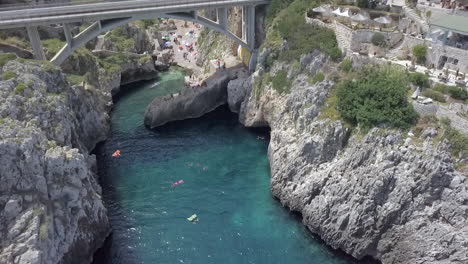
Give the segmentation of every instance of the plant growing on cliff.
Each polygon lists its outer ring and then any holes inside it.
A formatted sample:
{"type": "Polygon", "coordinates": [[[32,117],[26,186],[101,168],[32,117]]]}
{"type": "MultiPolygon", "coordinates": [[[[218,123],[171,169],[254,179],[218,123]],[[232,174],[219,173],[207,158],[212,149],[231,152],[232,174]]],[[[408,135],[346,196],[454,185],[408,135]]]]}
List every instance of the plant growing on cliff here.
{"type": "MultiPolygon", "coordinates": [[[[281,50],[278,54],[278,59],[282,61],[290,62],[299,58],[301,55],[310,53],[315,50],[320,50],[331,57],[332,59],[337,60],[341,58],[342,54],[338,46],[334,32],[328,29],[306,23],[304,15],[307,9],[318,5],[318,2],[301,0],[295,0],[277,14],[271,26],[268,30],[267,38],[262,47],[268,47],[271,49],[281,50]],[[283,42],[287,42],[286,48],[282,50],[283,42]]],[[[284,1],[284,5],[290,1],[284,1]]]]}
{"type": "Polygon", "coordinates": [[[272,85],[273,89],[274,89],[280,93],[286,93],[290,91],[291,82],[288,78],[287,75],[287,71],[283,70],[279,71],[278,71],[275,75],[271,77],[272,85]]]}
{"type": "Polygon", "coordinates": [[[17,76],[15,72],[7,71],[2,74],[2,79],[4,80],[8,80],[16,77],[17,76]]]}
{"type": "Polygon", "coordinates": [[[308,82],[308,83],[312,85],[318,83],[318,82],[322,82],[325,78],[325,75],[323,73],[319,72],[318,73],[311,77],[309,77],[308,82]]]}
{"type": "Polygon", "coordinates": [[[466,157],[468,154],[468,137],[452,127],[451,128],[451,123],[450,119],[445,118],[441,120],[441,122],[444,128],[443,138],[447,139],[448,140],[450,145],[449,149],[451,153],[454,157],[466,157]]]}
{"type": "Polygon", "coordinates": [[[417,120],[418,116],[412,106],[407,100],[407,79],[404,72],[392,67],[387,66],[382,68],[368,67],[364,68],[349,79],[343,81],[337,88],[337,107],[342,117],[353,124],[358,124],[365,128],[369,128],[382,125],[398,128],[407,128],[417,120]]]}
{"type": "Polygon", "coordinates": [[[30,81],[26,83],[20,83],[15,87],[14,92],[14,93],[18,95],[22,95],[23,94],[25,89],[30,87],[32,86],[32,82],[30,81]]]}
{"type": "Polygon", "coordinates": [[[424,63],[426,60],[427,50],[427,46],[420,44],[422,45],[415,45],[412,50],[413,54],[413,56],[417,59],[418,63],[424,63]]]}
{"type": "Polygon", "coordinates": [[[65,76],[67,81],[68,81],[70,85],[80,85],[82,84],[84,80],[84,76],[77,75],[71,74],[66,74],[65,76]]]}
{"type": "Polygon", "coordinates": [[[0,67],[2,67],[8,62],[12,60],[14,60],[18,57],[15,54],[11,53],[0,53],[0,67]]]}
{"type": "Polygon", "coordinates": [[[24,49],[31,49],[29,42],[24,39],[16,37],[17,36],[10,36],[8,37],[2,38],[2,40],[0,40],[0,42],[10,45],[11,45],[24,49]]]}
{"type": "Polygon", "coordinates": [[[345,59],[340,63],[339,68],[340,70],[344,72],[349,73],[352,69],[353,63],[351,59],[345,59]]]}
{"type": "Polygon", "coordinates": [[[127,34],[124,29],[124,26],[122,26],[114,29],[109,33],[108,37],[111,41],[114,46],[116,47],[117,51],[122,52],[128,51],[129,52],[133,52],[135,47],[135,40],[131,37],[127,36],[127,34]]]}
{"type": "Polygon", "coordinates": [[[66,43],[58,39],[47,39],[43,41],[43,44],[49,56],[52,56],[62,49],[65,44],[66,43]]]}

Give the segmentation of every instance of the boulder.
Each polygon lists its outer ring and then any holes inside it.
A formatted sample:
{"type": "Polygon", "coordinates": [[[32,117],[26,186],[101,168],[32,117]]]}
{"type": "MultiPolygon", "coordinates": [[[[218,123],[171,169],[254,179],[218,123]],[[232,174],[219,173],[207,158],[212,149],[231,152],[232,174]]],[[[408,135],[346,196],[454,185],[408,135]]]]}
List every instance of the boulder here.
{"type": "Polygon", "coordinates": [[[199,117],[209,112],[222,105],[227,103],[227,86],[230,80],[235,78],[229,70],[223,70],[218,72],[208,79],[204,81],[204,85],[200,87],[191,87],[186,89],[179,94],[162,97],[154,99],[147,108],[145,113],[144,120],[145,125],[150,128],[161,126],[169,122],[199,117]]]}

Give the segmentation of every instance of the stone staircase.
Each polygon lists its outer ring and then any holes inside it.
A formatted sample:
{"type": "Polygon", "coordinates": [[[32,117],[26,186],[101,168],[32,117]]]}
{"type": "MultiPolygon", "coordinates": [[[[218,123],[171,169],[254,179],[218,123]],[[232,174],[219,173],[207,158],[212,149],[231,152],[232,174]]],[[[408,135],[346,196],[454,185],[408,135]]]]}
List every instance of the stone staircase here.
{"type": "Polygon", "coordinates": [[[386,57],[390,60],[398,60],[398,58],[400,55],[405,43],[405,37],[404,35],[402,39],[400,42],[387,52],[386,57]]]}
{"type": "Polygon", "coordinates": [[[338,45],[343,53],[347,54],[351,54],[352,53],[351,46],[351,41],[350,36],[349,29],[346,29],[344,25],[338,24],[335,21],[335,33],[337,40],[338,45]]]}
{"type": "Polygon", "coordinates": [[[413,21],[418,24],[421,28],[423,32],[428,32],[429,28],[429,26],[426,21],[419,16],[413,9],[407,6],[403,6],[403,10],[406,16],[413,21]]]}

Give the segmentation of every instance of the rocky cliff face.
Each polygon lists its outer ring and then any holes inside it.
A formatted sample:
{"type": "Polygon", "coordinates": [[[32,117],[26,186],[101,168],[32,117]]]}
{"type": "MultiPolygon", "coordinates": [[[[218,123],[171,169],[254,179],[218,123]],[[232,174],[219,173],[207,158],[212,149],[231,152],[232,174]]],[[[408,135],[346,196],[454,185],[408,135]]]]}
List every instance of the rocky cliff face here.
{"type": "MultiPolygon", "coordinates": [[[[271,191],[287,207],[302,214],[304,224],[332,247],[341,249],[359,259],[370,256],[384,263],[468,263],[468,177],[455,170],[445,142],[437,142],[431,138],[434,133],[423,133],[420,139],[400,131],[376,128],[367,133],[352,131],[341,121],[330,120],[322,113],[334,82],[327,80],[311,85],[307,80],[307,75],[311,76],[316,72],[330,67],[327,58],[318,52],[301,57],[301,66],[308,74],[300,74],[292,80],[291,93],[281,94],[267,84],[260,93],[255,85],[259,78],[264,78],[264,66],[260,55],[258,71],[249,78],[229,83],[230,109],[239,109],[239,120],[248,127],[271,126],[271,140],[268,153],[271,167],[271,191]]],[[[294,68],[275,63],[269,73],[273,76],[277,70],[294,68]]]]}
{"type": "Polygon", "coordinates": [[[222,105],[226,104],[228,96],[227,91],[227,86],[230,80],[236,78],[239,74],[238,70],[234,69],[228,69],[219,71],[203,82],[206,84],[201,87],[188,87],[179,94],[162,97],[154,99],[148,106],[145,112],[144,122],[147,127],[154,128],[165,124],[169,122],[188,119],[191,118],[198,118],[222,105]]]}
{"type": "Polygon", "coordinates": [[[141,54],[142,53],[147,52],[151,53],[154,49],[154,42],[151,41],[150,37],[144,29],[140,27],[133,23],[128,24],[115,29],[107,34],[100,37],[97,42],[95,49],[98,50],[106,50],[118,52],[129,52],[141,54]],[[120,45],[119,41],[124,42],[121,40],[132,40],[128,43],[123,43],[120,45]],[[116,39],[111,36],[118,36],[117,42],[116,44],[116,39]]]}
{"type": "Polygon", "coordinates": [[[47,63],[11,61],[3,67],[3,71],[16,73],[15,77],[0,82],[0,173],[0,234],[0,263],[84,263],[90,261],[93,253],[101,244],[110,230],[105,209],[100,198],[101,192],[95,171],[96,161],[94,156],[88,154],[95,144],[105,138],[108,130],[108,100],[95,90],[86,90],[80,86],[69,86],[60,70],[47,63]]]}

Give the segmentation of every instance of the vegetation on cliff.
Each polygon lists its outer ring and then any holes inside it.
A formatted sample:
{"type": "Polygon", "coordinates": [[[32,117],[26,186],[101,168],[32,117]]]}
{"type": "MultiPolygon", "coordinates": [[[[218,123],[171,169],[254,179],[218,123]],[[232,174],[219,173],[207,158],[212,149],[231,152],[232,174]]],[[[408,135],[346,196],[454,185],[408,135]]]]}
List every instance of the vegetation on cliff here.
{"type": "Polygon", "coordinates": [[[335,60],[341,59],[342,54],[338,46],[334,32],[328,29],[306,23],[305,18],[305,14],[308,9],[319,5],[318,1],[295,0],[293,1],[278,1],[273,1],[267,12],[266,22],[269,27],[267,33],[267,37],[263,45],[264,48],[267,47],[271,49],[271,54],[267,61],[272,61],[279,60],[288,62],[292,62],[304,54],[310,53],[315,50],[320,50],[335,60]]]}
{"type": "Polygon", "coordinates": [[[337,108],[344,119],[354,124],[358,124],[366,128],[383,125],[398,128],[408,128],[417,120],[418,116],[412,106],[407,100],[407,92],[408,82],[405,73],[393,67],[383,67],[379,68],[373,67],[366,67],[351,75],[352,77],[339,84],[337,88],[337,108]]]}

